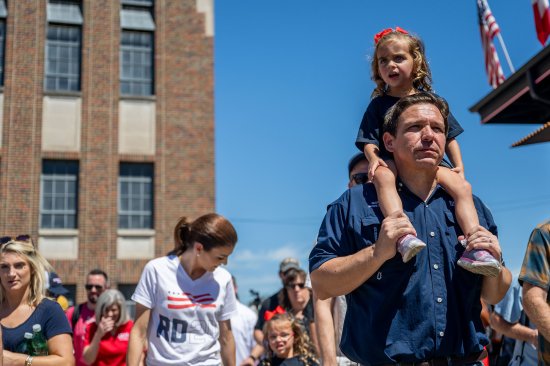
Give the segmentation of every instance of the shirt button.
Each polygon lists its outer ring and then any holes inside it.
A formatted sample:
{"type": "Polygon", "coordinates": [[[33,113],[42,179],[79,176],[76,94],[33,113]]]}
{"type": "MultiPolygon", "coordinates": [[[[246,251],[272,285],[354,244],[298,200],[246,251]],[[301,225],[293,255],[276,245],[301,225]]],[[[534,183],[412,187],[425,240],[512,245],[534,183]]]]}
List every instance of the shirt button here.
{"type": "Polygon", "coordinates": [[[442,330],[440,333],[439,331],[439,336],[442,337],[444,336],[444,332],[442,330]]]}
{"type": "Polygon", "coordinates": [[[440,303],[444,300],[440,297],[438,297],[437,300],[438,303],[440,303]]]}
{"type": "Polygon", "coordinates": [[[431,231],[429,235],[432,237],[436,236],[435,235],[435,232],[432,231],[432,233],[431,231]]]}
{"type": "Polygon", "coordinates": [[[438,264],[434,264],[433,267],[433,268],[437,270],[439,268],[438,264]]]}

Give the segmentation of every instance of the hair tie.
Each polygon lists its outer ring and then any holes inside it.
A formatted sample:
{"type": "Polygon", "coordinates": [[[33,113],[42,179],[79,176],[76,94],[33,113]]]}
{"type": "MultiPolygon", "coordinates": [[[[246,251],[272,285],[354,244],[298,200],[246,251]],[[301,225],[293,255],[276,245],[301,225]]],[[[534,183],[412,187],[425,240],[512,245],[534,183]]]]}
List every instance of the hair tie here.
{"type": "Polygon", "coordinates": [[[266,312],[264,314],[264,320],[267,321],[271,320],[275,315],[280,314],[284,314],[285,312],[285,310],[279,305],[272,311],[266,310],[266,312]]]}
{"type": "Polygon", "coordinates": [[[391,28],[387,28],[375,34],[374,39],[374,43],[376,44],[385,36],[393,32],[396,32],[407,35],[409,34],[409,32],[398,26],[396,26],[395,30],[391,28]]]}
{"type": "Polygon", "coordinates": [[[188,223],[186,223],[179,227],[179,237],[183,244],[184,243],[187,241],[188,236],[190,232],[190,228],[188,223]]]}

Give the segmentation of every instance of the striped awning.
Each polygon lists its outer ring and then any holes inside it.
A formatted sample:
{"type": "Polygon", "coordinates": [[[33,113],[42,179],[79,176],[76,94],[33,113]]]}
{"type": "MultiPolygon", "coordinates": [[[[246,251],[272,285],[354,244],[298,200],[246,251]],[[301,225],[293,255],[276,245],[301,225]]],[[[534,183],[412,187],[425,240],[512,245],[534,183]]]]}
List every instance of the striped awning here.
{"type": "Polygon", "coordinates": [[[547,46],[512,75],[503,83],[470,108],[470,111],[479,113],[482,124],[543,124],[543,126],[532,133],[513,144],[512,147],[550,141],[550,129],[548,125],[550,118],[550,46],[547,46]]]}
{"type": "Polygon", "coordinates": [[[545,142],[550,142],[550,121],[532,133],[511,145],[512,147],[516,147],[531,144],[545,142]]]}

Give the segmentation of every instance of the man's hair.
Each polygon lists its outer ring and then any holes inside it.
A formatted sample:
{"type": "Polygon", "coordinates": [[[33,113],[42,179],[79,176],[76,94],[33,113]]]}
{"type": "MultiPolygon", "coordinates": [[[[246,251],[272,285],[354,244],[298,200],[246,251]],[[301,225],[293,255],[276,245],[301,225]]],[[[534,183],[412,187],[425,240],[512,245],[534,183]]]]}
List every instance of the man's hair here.
{"type": "Polygon", "coordinates": [[[350,177],[352,171],[356,165],[362,161],[366,160],[364,153],[357,153],[356,155],[351,158],[348,164],[348,177],[350,177]]]}
{"type": "Polygon", "coordinates": [[[92,269],[88,274],[87,276],[94,275],[100,275],[104,277],[107,285],[109,283],[109,279],[107,273],[104,271],[98,268],[94,269],[92,269]]]}
{"type": "Polygon", "coordinates": [[[414,105],[421,104],[430,104],[435,106],[439,111],[443,117],[445,126],[445,133],[447,136],[448,130],[448,120],[449,110],[447,102],[442,98],[432,93],[426,92],[419,92],[402,98],[388,110],[384,118],[383,132],[387,132],[394,136],[396,135],[398,121],[402,113],[408,108],[414,105]]]}

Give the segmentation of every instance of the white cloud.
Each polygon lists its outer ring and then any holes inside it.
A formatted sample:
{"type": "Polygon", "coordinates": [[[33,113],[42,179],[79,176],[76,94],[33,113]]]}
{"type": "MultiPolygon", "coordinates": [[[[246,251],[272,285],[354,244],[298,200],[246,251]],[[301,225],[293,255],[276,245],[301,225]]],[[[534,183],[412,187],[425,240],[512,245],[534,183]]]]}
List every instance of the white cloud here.
{"type": "Polygon", "coordinates": [[[234,253],[230,258],[229,262],[240,266],[244,265],[250,268],[261,268],[267,264],[276,264],[278,265],[281,260],[288,257],[293,257],[298,259],[302,267],[307,267],[305,260],[310,251],[304,249],[309,247],[309,242],[307,245],[295,243],[287,243],[277,248],[267,251],[261,250],[241,249],[237,248],[234,253]]]}

